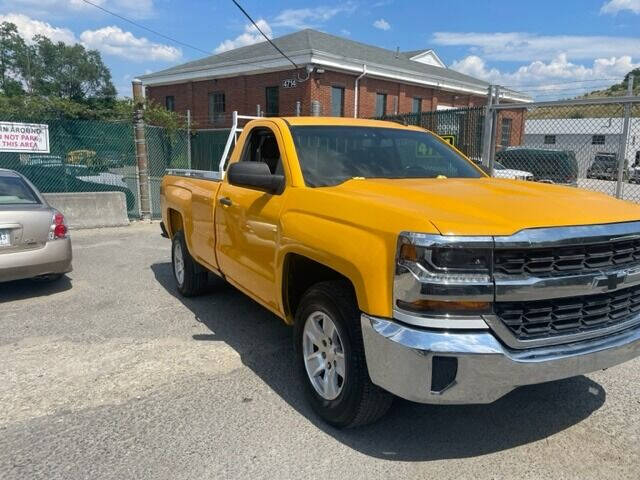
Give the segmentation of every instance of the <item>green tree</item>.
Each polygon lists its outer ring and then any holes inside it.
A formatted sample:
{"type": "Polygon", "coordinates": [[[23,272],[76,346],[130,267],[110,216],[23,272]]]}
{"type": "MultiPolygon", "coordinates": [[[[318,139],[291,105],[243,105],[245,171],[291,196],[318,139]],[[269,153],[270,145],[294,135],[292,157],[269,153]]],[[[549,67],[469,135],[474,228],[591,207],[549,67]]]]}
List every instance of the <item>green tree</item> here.
{"type": "Polygon", "coordinates": [[[19,66],[22,54],[25,48],[25,42],[18,33],[16,25],[8,22],[2,22],[0,25],[0,93],[9,96],[21,95],[23,92],[22,84],[19,73],[19,66]]]}
{"type": "Polygon", "coordinates": [[[43,36],[39,35],[34,37],[34,44],[27,47],[26,54],[21,57],[21,64],[22,76],[27,79],[32,93],[48,97],[57,97],[77,102],[93,103],[115,100],[116,90],[112,82],[111,74],[108,68],[103,62],[99,52],[95,50],[87,50],[81,44],[67,45],[62,42],[55,43],[43,36]]]}

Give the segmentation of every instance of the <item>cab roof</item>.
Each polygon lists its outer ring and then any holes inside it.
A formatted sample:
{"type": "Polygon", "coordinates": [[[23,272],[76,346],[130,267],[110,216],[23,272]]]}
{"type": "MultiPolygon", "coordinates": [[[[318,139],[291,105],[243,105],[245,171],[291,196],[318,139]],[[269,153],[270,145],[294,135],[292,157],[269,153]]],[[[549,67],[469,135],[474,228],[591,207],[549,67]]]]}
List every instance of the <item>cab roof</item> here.
{"type": "Polygon", "coordinates": [[[291,126],[358,126],[363,127],[386,128],[421,130],[418,126],[406,126],[395,122],[357,118],[337,117],[326,117],[304,116],[298,117],[279,117],[291,126]]]}

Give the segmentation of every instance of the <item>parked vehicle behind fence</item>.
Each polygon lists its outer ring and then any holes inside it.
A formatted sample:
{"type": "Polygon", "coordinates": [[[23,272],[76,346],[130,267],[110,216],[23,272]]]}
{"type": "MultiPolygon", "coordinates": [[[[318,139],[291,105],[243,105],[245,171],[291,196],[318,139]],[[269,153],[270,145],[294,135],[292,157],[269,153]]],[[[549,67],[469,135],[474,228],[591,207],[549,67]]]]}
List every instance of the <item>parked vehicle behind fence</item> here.
{"type": "Polygon", "coordinates": [[[124,183],[121,176],[105,173],[90,175],[89,169],[84,169],[80,166],[56,166],[22,165],[14,169],[27,178],[43,193],[70,192],[97,192],[116,191],[125,193],[127,207],[129,211],[135,210],[136,205],[134,195],[128,187],[121,185],[124,183]]]}
{"type": "Polygon", "coordinates": [[[32,278],[43,280],[57,280],[64,274],[71,271],[72,249],[64,217],[62,213],[49,206],[44,198],[31,182],[15,171],[0,169],[0,282],[32,278]]]}
{"type": "MultiPolygon", "coordinates": [[[[592,164],[588,168],[586,176],[591,179],[616,180],[618,176],[618,158],[616,154],[612,153],[597,153],[592,164]]],[[[624,179],[628,178],[628,172],[626,167],[622,175],[624,179]]]]}
{"type": "Polygon", "coordinates": [[[495,159],[507,168],[527,171],[533,173],[533,180],[541,182],[576,186],[578,177],[578,166],[574,151],[540,149],[517,147],[509,147],[496,153],[495,159]]]}
{"type": "MultiPolygon", "coordinates": [[[[222,155],[219,171],[174,170],[164,177],[161,190],[162,228],[172,241],[172,269],[179,293],[188,296],[204,292],[210,272],[225,279],[292,326],[296,356],[291,359],[312,408],[321,418],[338,427],[361,425],[376,420],[390,408],[393,394],[419,403],[456,404],[493,402],[518,386],[556,380],[607,368],[640,355],[640,206],[585,190],[518,180],[491,178],[435,135],[417,127],[360,119],[307,117],[253,119],[243,129],[230,156],[222,155]]],[[[526,163],[539,178],[566,183],[576,179],[575,158],[567,152],[548,152],[527,157],[549,160],[545,169],[526,163]],[[568,175],[553,174],[550,164],[572,170],[568,175]]],[[[505,151],[506,165],[524,169],[522,152],[505,151]]],[[[231,146],[238,131],[235,121],[227,145],[231,146]]]]}

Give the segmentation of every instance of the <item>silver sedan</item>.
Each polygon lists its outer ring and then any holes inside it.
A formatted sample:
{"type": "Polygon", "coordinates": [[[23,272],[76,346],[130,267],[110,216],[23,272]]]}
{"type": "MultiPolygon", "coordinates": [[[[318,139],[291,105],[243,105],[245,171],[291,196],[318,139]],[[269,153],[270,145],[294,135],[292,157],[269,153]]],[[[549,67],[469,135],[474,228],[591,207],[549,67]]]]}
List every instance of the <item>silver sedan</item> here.
{"type": "Polygon", "coordinates": [[[50,280],[56,280],[66,273],[72,271],[72,248],[67,226],[63,214],[49,205],[41,194],[26,178],[14,171],[4,169],[0,169],[0,282],[31,278],[50,280]]]}

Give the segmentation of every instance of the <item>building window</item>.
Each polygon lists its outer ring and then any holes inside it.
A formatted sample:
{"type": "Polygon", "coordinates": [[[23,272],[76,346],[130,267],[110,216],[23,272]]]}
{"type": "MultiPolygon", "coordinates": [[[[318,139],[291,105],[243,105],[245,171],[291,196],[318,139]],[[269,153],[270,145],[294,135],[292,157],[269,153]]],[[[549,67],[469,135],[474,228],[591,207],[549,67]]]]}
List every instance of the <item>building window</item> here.
{"type": "Polygon", "coordinates": [[[266,109],[265,114],[268,116],[277,116],[279,113],[279,90],[277,86],[273,87],[266,87],[266,109]]]}
{"type": "Polygon", "coordinates": [[[173,96],[166,96],[165,99],[165,106],[168,111],[175,111],[175,97],[173,96]]]}
{"type": "Polygon", "coordinates": [[[500,144],[505,147],[510,145],[511,129],[512,125],[512,119],[508,118],[503,118],[501,124],[501,135],[500,144]]]}
{"type": "Polygon", "coordinates": [[[225,94],[222,92],[214,92],[209,94],[209,115],[210,123],[216,123],[216,122],[224,119],[225,107],[225,94]]]}
{"type": "Polygon", "coordinates": [[[376,117],[381,117],[385,115],[386,115],[387,94],[385,93],[377,93],[376,96],[376,117]]]}
{"type": "Polygon", "coordinates": [[[344,116],[344,88],[340,87],[332,86],[331,89],[331,115],[338,117],[344,116]]]}
{"type": "Polygon", "coordinates": [[[418,97],[414,97],[412,100],[412,113],[418,114],[422,113],[422,98],[418,97]]]}
{"type": "Polygon", "coordinates": [[[592,138],[592,145],[605,145],[605,136],[603,135],[593,135],[592,138]]]}
{"type": "Polygon", "coordinates": [[[545,135],[544,138],[544,144],[547,145],[555,145],[556,143],[556,135],[545,135]]]}

